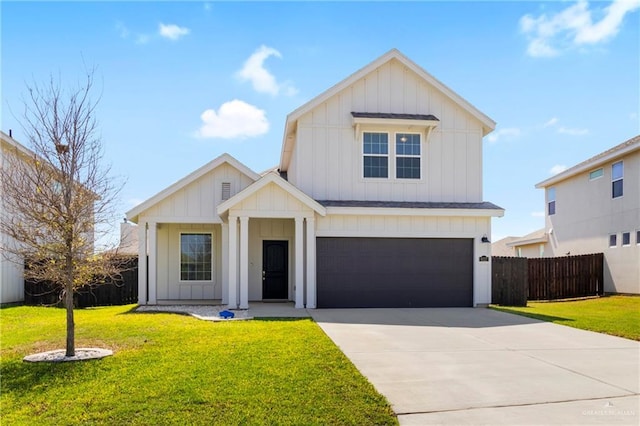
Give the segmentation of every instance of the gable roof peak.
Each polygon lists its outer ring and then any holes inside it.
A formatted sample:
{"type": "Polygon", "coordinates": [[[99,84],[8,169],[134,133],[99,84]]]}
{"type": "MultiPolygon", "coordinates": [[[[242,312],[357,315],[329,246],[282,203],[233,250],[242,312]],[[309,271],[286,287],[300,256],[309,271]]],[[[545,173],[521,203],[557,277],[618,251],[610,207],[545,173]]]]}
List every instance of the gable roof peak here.
{"type": "Polygon", "coordinates": [[[393,48],[371,62],[288,114],[286,118],[280,161],[280,169],[284,171],[288,170],[291,153],[295,142],[293,135],[297,126],[297,122],[300,117],[338,93],[390,61],[395,59],[414,72],[421,78],[458,105],[482,123],[483,137],[494,130],[496,123],[490,118],[406,56],[396,48],[393,48]]]}

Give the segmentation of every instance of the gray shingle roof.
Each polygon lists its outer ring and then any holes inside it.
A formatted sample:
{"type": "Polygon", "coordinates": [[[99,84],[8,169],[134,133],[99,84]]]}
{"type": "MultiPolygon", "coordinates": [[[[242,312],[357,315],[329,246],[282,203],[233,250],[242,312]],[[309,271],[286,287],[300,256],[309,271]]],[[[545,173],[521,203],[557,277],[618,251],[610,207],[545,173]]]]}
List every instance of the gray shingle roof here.
{"type": "Polygon", "coordinates": [[[503,210],[502,208],[490,202],[465,203],[463,202],[406,202],[384,201],[371,201],[349,200],[315,200],[325,207],[359,207],[382,208],[394,208],[447,209],[469,209],[492,210],[503,210]]]}
{"type": "Polygon", "coordinates": [[[389,113],[378,113],[356,112],[350,112],[354,118],[370,118],[393,119],[421,120],[439,121],[439,119],[433,115],[417,114],[411,114],[389,113]]]}

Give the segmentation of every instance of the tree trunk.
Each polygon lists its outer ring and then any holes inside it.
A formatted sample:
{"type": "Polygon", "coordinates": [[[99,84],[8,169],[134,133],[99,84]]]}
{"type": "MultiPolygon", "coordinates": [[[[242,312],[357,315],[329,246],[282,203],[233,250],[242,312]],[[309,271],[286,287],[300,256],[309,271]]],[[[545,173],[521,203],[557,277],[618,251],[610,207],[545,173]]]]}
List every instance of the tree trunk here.
{"type": "Polygon", "coordinates": [[[66,352],[65,356],[70,357],[75,356],[75,335],[74,312],[74,302],[73,297],[74,293],[72,285],[67,285],[65,293],[66,319],[66,352]]]}

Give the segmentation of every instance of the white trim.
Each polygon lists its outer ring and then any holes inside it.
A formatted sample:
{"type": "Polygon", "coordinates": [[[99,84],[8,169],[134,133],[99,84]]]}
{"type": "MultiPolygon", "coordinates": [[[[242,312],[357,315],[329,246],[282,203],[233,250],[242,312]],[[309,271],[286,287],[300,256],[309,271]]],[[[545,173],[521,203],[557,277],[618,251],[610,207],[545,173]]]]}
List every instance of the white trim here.
{"type": "Polygon", "coordinates": [[[306,278],[306,309],[316,309],[316,242],[315,223],[315,218],[306,218],[306,278]]]}
{"type": "Polygon", "coordinates": [[[295,240],[294,247],[295,252],[294,259],[294,265],[295,305],[296,310],[304,308],[304,268],[303,226],[304,218],[295,218],[295,229],[294,236],[295,240]]]}
{"type": "Polygon", "coordinates": [[[228,306],[232,309],[237,308],[238,304],[238,284],[237,286],[238,266],[238,220],[237,216],[229,216],[229,226],[228,235],[229,239],[228,252],[228,259],[229,263],[228,270],[228,306]]]}
{"type": "Polygon", "coordinates": [[[229,223],[223,223],[221,227],[221,266],[222,300],[222,304],[225,305],[229,303],[229,232],[229,223]]]}
{"type": "Polygon", "coordinates": [[[248,309],[249,305],[248,304],[249,258],[249,217],[245,216],[241,216],[240,219],[240,290],[240,300],[239,309],[248,309]]]}
{"type": "Polygon", "coordinates": [[[394,48],[359,70],[349,76],[295,110],[289,114],[286,119],[280,161],[280,168],[285,172],[288,168],[295,138],[291,137],[296,131],[298,119],[303,115],[329,99],[388,62],[395,59],[414,72],[421,78],[468,113],[481,122],[484,137],[495,129],[496,123],[466,100],[456,93],[403,54],[394,48]]]}
{"type": "Polygon", "coordinates": [[[226,163],[233,167],[254,181],[261,179],[259,175],[237,160],[230,155],[225,153],[216,158],[193,172],[148,199],[127,212],[126,215],[127,219],[135,223],[138,221],[138,216],[150,208],[211,171],[215,169],[221,165],[226,163]]]}
{"type": "Polygon", "coordinates": [[[381,215],[400,216],[431,216],[454,217],[502,217],[504,214],[504,209],[472,209],[430,208],[408,208],[386,207],[326,207],[327,215],[354,215],[377,216],[381,215]]]}
{"type": "Polygon", "coordinates": [[[148,216],[142,215],[137,217],[139,221],[143,220],[149,222],[153,221],[158,223],[173,224],[182,224],[186,223],[195,224],[206,224],[219,225],[225,222],[219,217],[215,216],[198,217],[180,216],[148,216]]]}
{"type": "Polygon", "coordinates": [[[179,231],[178,240],[178,245],[179,249],[178,254],[178,285],[189,285],[198,284],[196,285],[216,284],[215,275],[216,271],[215,267],[214,244],[215,239],[213,231],[188,231],[179,231]],[[211,239],[211,280],[182,280],[182,235],[210,235],[211,239]]]}
{"type": "Polygon", "coordinates": [[[138,304],[142,305],[146,305],[148,300],[147,299],[147,222],[142,222],[138,224],[138,304]]]}
{"type": "MultiPolygon", "coordinates": [[[[276,173],[269,173],[230,198],[217,206],[217,213],[221,216],[226,213],[236,205],[257,192],[269,184],[273,183],[305,205],[310,209],[323,216],[326,214],[325,208],[310,197],[287,181],[283,179],[276,173]]],[[[263,212],[254,212],[248,214],[252,217],[273,217],[273,211],[264,212],[265,216],[259,215],[263,212]]],[[[276,216],[283,218],[290,218],[302,214],[299,212],[286,212],[286,216],[276,216]]]]}
{"type": "Polygon", "coordinates": [[[149,253],[148,280],[148,300],[149,304],[156,305],[157,293],[157,223],[153,222],[149,222],[148,226],[148,249],[149,253]]]}
{"type": "Polygon", "coordinates": [[[336,237],[389,238],[417,238],[421,239],[428,238],[462,238],[473,239],[478,238],[478,232],[470,231],[463,232],[449,231],[432,231],[416,232],[412,230],[403,231],[379,229],[355,230],[318,229],[316,229],[316,238],[331,237],[336,237]]]}

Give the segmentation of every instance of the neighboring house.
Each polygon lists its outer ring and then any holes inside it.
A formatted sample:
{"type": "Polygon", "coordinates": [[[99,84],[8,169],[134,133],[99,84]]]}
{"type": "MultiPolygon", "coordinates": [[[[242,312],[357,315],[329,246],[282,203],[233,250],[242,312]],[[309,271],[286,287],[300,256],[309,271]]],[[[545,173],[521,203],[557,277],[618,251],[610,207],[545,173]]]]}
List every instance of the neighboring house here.
{"type": "Polygon", "coordinates": [[[519,237],[509,236],[496,241],[491,243],[491,251],[492,257],[516,257],[516,252],[514,248],[508,245],[508,244],[519,237]]]}
{"type": "MultiPolygon", "coordinates": [[[[6,251],[2,250],[0,254],[0,304],[9,303],[20,302],[24,300],[24,288],[23,267],[20,259],[10,258],[6,251]]],[[[0,168],[6,167],[6,158],[10,155],[33,155],[33,153],[10,136],[0,131],[0,168]]],[[[0,248],[16,244],[14,240],[4,233],[0,233],[0,248]]],[[[5,215],[5,202],[2,194],[0,194],[0,221],[5,215]]]]}
{"type": "Polygon", "coordinates": [[[545,226],[548,242],[545,247],[545,257],[597,253],[605,253],[604,288],[606,292],[627,293],[640,293],[640,134],[565,171],[537,184],[536,188],[545,189],[546,211],[545,226]]]}
{"type": "MultiPolygon", "coordinates": [[[[506,243],[506,246],[510,248],[514,251],[514,256],[519,257],[533,258],[550,257],[552,252],[549,250],[548,243],[549,239],[545,229],[540,229],[522,237],[514,238],[510,241],[506,243]]],[[[561,254],[555,254],[558,256],[561,254]]]]}
{"type": "Polygon", "coordinates": [[[124,255],[138,255],[138,227],[134,224],[130,223],[125,220],[123,223],[120,223],[120,236],[119,245],[117,249],[117,253],[124,255]]]}
{"type": "Polygon", "coordinates": [[[491,303],[491,246],[486,237],[491,235],[491,218],[502,216],[505,210],[483,200],[482,173],[482,139],[496,127],[492,120],[409,59],[394,49],[289,114],[286,120],[279,168],[261,176],[225,153],[129,211],[126,218],[138,224],[140,257],[139,282],[139,304],[222,302],[232,307],[247,308],[250,301],[293,300],[297,308],[473,306],[491,303]]]}

